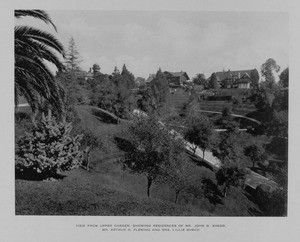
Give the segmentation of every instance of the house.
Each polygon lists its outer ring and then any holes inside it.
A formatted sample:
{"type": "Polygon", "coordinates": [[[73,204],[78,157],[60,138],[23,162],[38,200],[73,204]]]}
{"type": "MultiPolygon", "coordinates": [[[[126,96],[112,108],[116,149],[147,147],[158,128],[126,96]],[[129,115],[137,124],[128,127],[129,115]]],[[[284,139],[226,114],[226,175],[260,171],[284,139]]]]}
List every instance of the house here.
{"type": "MultiPolygon", "coordinates": [[[[244,70],[230,71],[232,70],[224,71],[224,70],[220,72],[215,72],[216,78],[222,88],[233,88],[244,89],[248,89],[252,88],[251,72],[254,70],[244,70]]],[[[209,78],[208,79],[209,82],[211,77],[209,78]]]]}
{"type": "Polygon", "coordinates": [[[176,86],[182,86],[184,82],[189,81],[187,80],[191,80],[190,79],[186,72],[180,71],[182,72],[173,72],[165,71],[164,73],[169,83],[169,85],[176,86]]]}

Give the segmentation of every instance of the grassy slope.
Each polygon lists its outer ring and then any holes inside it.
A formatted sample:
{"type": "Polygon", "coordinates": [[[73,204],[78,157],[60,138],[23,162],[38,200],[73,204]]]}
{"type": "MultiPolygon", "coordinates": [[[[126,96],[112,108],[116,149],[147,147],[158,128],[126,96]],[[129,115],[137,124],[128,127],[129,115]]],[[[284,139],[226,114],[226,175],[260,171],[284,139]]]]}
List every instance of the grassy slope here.
{"type": "MultiPolygon", "coordinates": [[[[212,215],[225,216],[249,216],[251,209],[256,210],[255,205],[247,199],[239,189],[232,189],[223,204],[212,205],[206,198],[201,198],[197,199],[186,194],[181,194],[179,197],[178,205],[174,204],[174,192],[167,184],[154,184],[152,190],[152,197],[150,200],[146,195],[146,178],[141,175],[135,175],[123,170],[121,165],[118,161],[122,153],[115,144],[114,137],[123,137],[122,130],[124,129],[125,121],[118,124],[113,124],[104,119],[100,109],[88,106],[81,106],[77,108],[83,120],[83,124],[92,130],[97,134],[105,137],[107,152],[97,150],[92,153],[92,165],[93,169],[89,172],[81,169],[74,170],[66,173],[66,177],[62,180],[50,181],[34,181],[16,180],[16,214],[21,214],[36,215],[41,214],[48,215],[52,214],[59,215],[121,215],[174,216],[208,216],[212,215]],[[92,110],[99,111],[97,116],[92,110]]],[[[200,177],[209,177],[214,180],[214,173],[203,166],[199,166],[192,162],[191,165],[198,171],[200,177]]]]}

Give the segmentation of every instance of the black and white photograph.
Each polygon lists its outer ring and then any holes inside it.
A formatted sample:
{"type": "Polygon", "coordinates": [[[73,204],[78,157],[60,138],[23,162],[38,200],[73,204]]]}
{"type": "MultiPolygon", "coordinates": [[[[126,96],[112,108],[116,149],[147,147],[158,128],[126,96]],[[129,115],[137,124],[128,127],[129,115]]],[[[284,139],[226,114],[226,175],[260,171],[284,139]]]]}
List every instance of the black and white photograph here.
{"type": "MultiPolygon", "coordinates": [[[[156,231],[165,237],[169,232],[176,240],[176,233],[186,234],[191,241],[206,231],[228,233],[231,217],[237,223],[230,231],[239,230],[237,221],[288,221],[291,215],[290,199],[294,199],[295,185],[290,183],[290,174],[296,171],[290,165],[297,162],[291,154],[289,134],[291,118],[289,108],[290,89],[289,70],[298,67],[290,63],[291,55],[290,13],[286,10],[228,9],[174,8],[171,1],[163,8],[148,9],[120,8],[101,9],[101,0],[95,8],[67,9],[57,7],[15,7],[10,11],[13,33],[11,77],[9,81],[12,88],[11,110],[13,133],[12,160],[9,161],[13,175],[9,194],[12,194],[13,216],[18,220],[52,219],[68,219],[66,226],[80,231],[93,229],[99,233],[119,233],[120,240],[131,233],[140,233],[147,237],[156,231]],[[68,218],[76,218],[76,222],[70,222],[68,218]]],[[[253,237],[244,241],[272,241],[253,237]]]]}

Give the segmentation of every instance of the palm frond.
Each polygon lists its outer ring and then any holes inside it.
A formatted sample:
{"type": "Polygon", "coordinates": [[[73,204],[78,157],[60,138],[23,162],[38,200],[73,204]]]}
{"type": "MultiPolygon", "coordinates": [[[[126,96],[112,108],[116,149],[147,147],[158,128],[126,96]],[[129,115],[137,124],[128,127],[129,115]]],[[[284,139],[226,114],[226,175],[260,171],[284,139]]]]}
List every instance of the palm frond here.
{"type": "Polygon", "coordinates": [[[59,53],[64,56],[64,48],[62,44],[51,34],[32,27],[26,26],[16,26],[15,29],[15,40],[20,40],[25,38],[33,40],[44,44],[51,48],[55,49],[59,53]]]}
{"type": "Polygon", "coordinates": [[[31,17],[39,19],[43,21],[47,24],[51,24],[54,28],[56,32],[58,30],[52,21],[49,16],[45,11],[41,10],[15,10],[15,12],[14,14],[16,18],[27,17],[31,17]]]}

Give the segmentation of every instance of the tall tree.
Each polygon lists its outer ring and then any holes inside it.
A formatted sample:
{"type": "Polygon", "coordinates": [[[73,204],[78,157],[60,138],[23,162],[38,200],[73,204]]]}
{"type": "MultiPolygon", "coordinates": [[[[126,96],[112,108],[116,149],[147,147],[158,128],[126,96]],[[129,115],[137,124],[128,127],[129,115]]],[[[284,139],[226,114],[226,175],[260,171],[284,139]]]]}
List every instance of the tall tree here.
{"type": "Polygon", "coordinates": [[[275,82],[274,71],[277,72],[279,72],[280,68],[279,64],[278,66],[275,60],[271,58],[269,58],[266,62],[262,64],[261,69],[262,76],[264,77],[266,86],[269,87],[269,88],[273,86],[275,82]]]}
{"type": "Polygon", "coordinates": [[[121,76],[122,76],[123,81],[126,85],[128,89],[131,89],[135,87],[135,80],[134,75],[130,72],[128,70],[125,64],[124,64],[122,68],[121,76]]]}
{"type": "Polygon", "coordinates": [[[151,84],[152,102],[152,107],[159,116],[160,114],[160,110],[165,106],[167,99],[167,93],[169,89],[169,85],[167,80],[160,68],[159,69],[156,74],[156,77],[152,80],[151,84]]]}
{"type": "Polygon", "coordinates": [[[217,77],[216,73],[212,73],[210,80],[208,84],[208,87],[211,89],[218,89],[220,88],[220,84],[217,77]]]}
{"type": "Polygon", "coordinates": [[[66,66],[67,70],[76,75],[80,70],[80,66],[79,66],[82,61],[74,39],[72,36],[69,41],[69,45],[67,50],[66,53],[66,66]]]}
{"type": "Polygon", "coordinates": [[[282,71],[279,77],[280,78],[279,82],[280,86],[284,88],[289,86],[289,69],[288,67],[282,71]]]}
{"type": "MultiPolygon", "coordinates": [[[[15,102],[18,103],[18,95],[24,95],[33,110],[34,111],[43,106],[46,99],[48,107],[54,107],[58,112],[62,113],[63,107],[63,90],[56,81],[53,74],[47,65],[45,61],[52,63],[61,72],[65,67],[58,56],[63,56],[64,50],[62,45],[52,34],[33,27],[25,26],[16,26],[14,30],[15,52],[15,102]]],[[[15,18],[28,17],[32,17],[43,21],[48,24],[51,24],[56,31],[56,28],[52,21],[46,12],[41,10],[15,10],[15,18]]]]}
{"type": "Polygon", "coordinates": [[[259,84],[259,74],[257,70],[258,69],[253,69],[250,74],[251,81],[252,83],[252,87],[255,89],[257,89],[259,84]]]}

